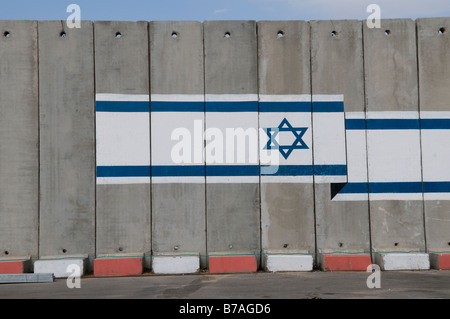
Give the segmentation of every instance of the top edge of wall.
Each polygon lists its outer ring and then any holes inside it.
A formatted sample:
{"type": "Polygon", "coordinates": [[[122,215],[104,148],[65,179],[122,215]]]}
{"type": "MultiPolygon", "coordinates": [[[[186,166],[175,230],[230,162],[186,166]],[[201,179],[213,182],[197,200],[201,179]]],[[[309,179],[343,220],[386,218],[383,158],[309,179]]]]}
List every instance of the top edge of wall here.
{"type": "MultiPolygon", "coordinates": [[[[204,21],[196,20],[80,20],[82,21],[95,23],[96,22],[198,22],[200,23],[211,22],[268,22],[266,21],[274,22],[306,21],[306,22],[329,21],[358,21],[363,22],[368,20],[364,19],[318,19],[306,20],[302,19],[294,20],[291,19],[287,20],[265,20],[256,20],[248,19],[249,20],[242,19],[236,20],[230,19],[225,20],[202,20],[204,21]]],[[[410,20],[413,21],[427,20],[440,19],[449,19],[450,16],[441,16],[439,17],[427,17],[414,19],[410,18],[394,18],[380,19],[380,21],[410,20]]],[[[67,20],[56,20],[58,19],[49,20],[21,19],[17,20],[7,19],[1,20],[0,21],[4,22],[9,21],[27,21],[50,22],[63,22],[67,20]]]]}

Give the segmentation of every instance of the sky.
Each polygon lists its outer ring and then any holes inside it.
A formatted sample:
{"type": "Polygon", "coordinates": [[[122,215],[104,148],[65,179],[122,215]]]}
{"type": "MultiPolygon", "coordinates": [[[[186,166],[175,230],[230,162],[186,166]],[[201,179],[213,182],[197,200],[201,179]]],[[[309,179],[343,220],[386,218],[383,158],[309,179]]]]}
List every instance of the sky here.
{"type": "Polygon", "coordinates": [[[145,21],[168,20],[192,20],[196,21],[215,20],[304,20],[354,19],[363,20],[368,18],[371,13],[366,11],[369,4],[378,4],[381,10],[381,18],[403,18],[450,17],[450,0],[289,0],[14,0],[12,1],[3,1],[0,10],[0,20],[66,20],[70,13],[66,12],[67,6],[73,3],[79,5],[81,9],[81,19],[94,21],[101,20],[145,21]]]}

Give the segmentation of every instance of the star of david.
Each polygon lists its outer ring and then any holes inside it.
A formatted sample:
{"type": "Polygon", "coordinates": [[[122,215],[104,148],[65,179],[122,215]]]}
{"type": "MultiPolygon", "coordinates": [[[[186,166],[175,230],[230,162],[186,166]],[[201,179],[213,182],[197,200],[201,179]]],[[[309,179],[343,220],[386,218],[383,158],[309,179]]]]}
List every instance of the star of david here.
{"type": "Polygon", "coordinates": [[[285,117],[277,128],[266,128],[265,131],[269,138],[269,140],[265,147],[266,150],[274,149],[278,149],[279,151],[285,159],[288,159],[292,152],[297,149],[310,149],[302,139],[308,128],[306,127],[300,127],[294,128],[285,117]],[[295,141],[290,145],[281,145],[275,140],[279,132],[290,132],[295,136],[295,141]]]}

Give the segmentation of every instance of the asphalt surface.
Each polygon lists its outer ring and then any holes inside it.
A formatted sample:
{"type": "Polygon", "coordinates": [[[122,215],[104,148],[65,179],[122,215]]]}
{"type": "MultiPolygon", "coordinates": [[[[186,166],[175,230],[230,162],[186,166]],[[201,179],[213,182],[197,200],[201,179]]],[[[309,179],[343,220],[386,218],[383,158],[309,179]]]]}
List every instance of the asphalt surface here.
{"type": "Polygon", "coordinates": [[[140,276],[126,277],[93,277],[87,276],[80,279],[81,288],[68,289],[66,279],[57,279],[51,283],[0,284],[0,299],[158,299],[190,299],[198,301],[204,299],[234,300],[241,299],[259,299],[263,300],[278,299],[433,299],[450,299],[450,271],[431,271],[380,272],[380,288],[368,288],[366,282],[370,273],[360,272],[340,272],[272,273],[223,274],[217,275],[208,274],[165,276],[148,274],[140,276]]]}

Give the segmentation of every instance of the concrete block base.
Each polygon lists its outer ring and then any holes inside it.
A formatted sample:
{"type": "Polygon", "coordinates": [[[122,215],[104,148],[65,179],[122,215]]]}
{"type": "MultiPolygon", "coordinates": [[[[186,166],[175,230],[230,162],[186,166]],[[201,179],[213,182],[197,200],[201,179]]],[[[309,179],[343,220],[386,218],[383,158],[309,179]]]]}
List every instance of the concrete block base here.
{"type": "Polygon", "coordinates": [[[325,254],[320,256],[320,262],[322,270],[327,271],[366,271],[368,266],[372,264],[371,258],[370,254],[347,255],[345,254],[333,254],[327,255],[325,254]]]}
{"type": "Polygon", "coordinates": [[[34,262],[34,274],[53,274],[57,278],[66,278],[73,274],[73,270],[69,269],[69,266],[74,265],[80,268],[80,276],[84,276],[85,269],[84,265],[85,263],[85,259],[57,259],[55,260],[38,260],[34,262]]]}
{"type": "Polygon", "coordinates": [[[200,260],[198,252],[196,255],[186,253],[186,256],[180,255],[175,255],[171,256],[169,253],[162,256],[154,256],[152,259],[152,269],[155,274],[184,274],[197,273],[200,268],[200,260]]]}
{"type": "Polygon", "coordinates": [[[140,256],[136,258],[100,258],[94,260],[94,276],[120,276],[139,275],[143,273],[143,260],[140,256]]]}
{"type": "Polygon", "coordinates": [[[39,260],[34,262],[34,274],[53,274],[55,278],[66,278],[75,273],[68,266],[74,265],[79,267],[80,272],[80,276],[83,276],[85,272],[85,259],[60,259],[58,260],[39,260]]]}
{"type": "Polygon", "coordinates": [[[445,270],[450,270],[450,253],[430,253],[430,264],[432,269],[445,270]]]}
{"type": "Polygon", "coordinates": [[[313,271],[313,257],[310,255],[291,255],[273,254],[275,255],[266,254],[265,259],[266,271],[273,272],[278,272],[301,271],[313,271]]]}
{"type": "Polygon", "coordinates": [[[31,261],[29,260],[23,260],[21,261],[0,261],[0,274],[19,274],[31,272],[31,261]]]}
{"type": "Polygon", "coordinates": [[[422,253],[418,254],[412,253],[390,253],[392,254],[377,253],[375,256],[375,263],[379,265],[381,269],[386,271],[393,270],[430,270],[430,259],[428,254],[424,254],[422,253]]]}
{"type": "Polygon", "coordinates": [[[220,257],[209,257],[209,273],[225,273],[248,272],[257,272],[257,262],[255,256],[224,256],[220,257]]]}

